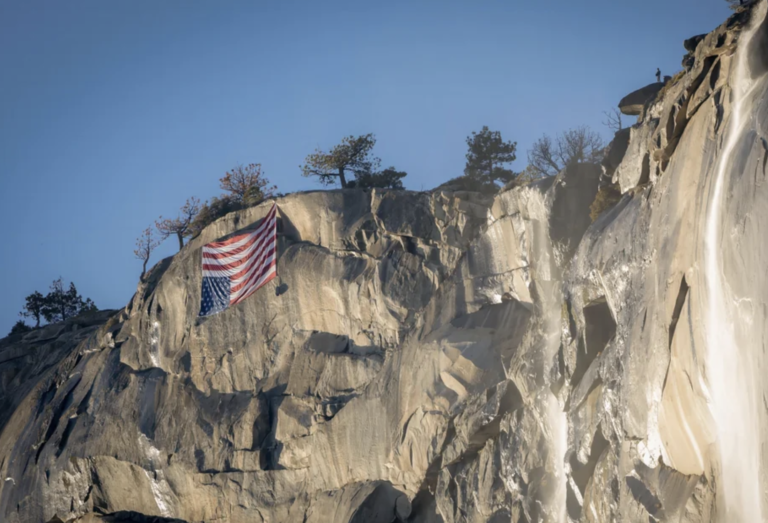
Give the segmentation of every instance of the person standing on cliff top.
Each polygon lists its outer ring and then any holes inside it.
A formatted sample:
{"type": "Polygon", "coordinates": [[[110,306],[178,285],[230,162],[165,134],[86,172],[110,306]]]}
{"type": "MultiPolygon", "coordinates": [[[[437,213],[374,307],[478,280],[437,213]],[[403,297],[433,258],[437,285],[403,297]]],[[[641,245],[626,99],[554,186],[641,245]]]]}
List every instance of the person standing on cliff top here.
{"type": "Polygon", "coordinates": [[[657,83],[660,83],[661,81],[661,73],[659,68],[658,67],[656,73],[657,83]]]}

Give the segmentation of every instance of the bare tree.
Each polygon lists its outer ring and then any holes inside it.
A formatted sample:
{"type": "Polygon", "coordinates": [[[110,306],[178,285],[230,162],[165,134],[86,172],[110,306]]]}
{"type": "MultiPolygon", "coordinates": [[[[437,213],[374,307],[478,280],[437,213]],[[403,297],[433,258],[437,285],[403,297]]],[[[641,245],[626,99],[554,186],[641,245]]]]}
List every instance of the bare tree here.
{"type": "Polygon", "coordinates": [[[152,228],[148,226],[136,240],[136,247],[134,251],[135,257],[143,262],[142,272],[140,278],[143,279],[146,273],[146,268],[152,252],[159,244],[160,242],[153,237],[152,228]]]}
{"type": "Polygon", "coordinates": [[[581,163],[600,163],[603,157],[604,145],[603,141],[599,134],[588,127],[582,126],[567,131],[559,135],[553,141],[549,136],[545,135],[536,142],[528,152],[529,168],[534,176],[554,176],[568,166],[581,163]]]}
{"type": "Polygon", "coordinates": [[[183,248],[184,242],[183,238],[188,232],[191,224],[199,213],[201,208],[200,200],[191,196],[180,210],[180,215],[174,219],[164,219],[161,215],[155,223],[155,225],[160,235],[162,242],[174,233],[177,237],[179,242],[179,251],[183,248]]]}
{"type": "Polygon", "coordinates": [[[622,113],[616,108],[614,108],[610,111],[604,111],[603,113],[606,118],[602,123],[611,130],[615,133],[623,129],[622,118],[622,113]]]}

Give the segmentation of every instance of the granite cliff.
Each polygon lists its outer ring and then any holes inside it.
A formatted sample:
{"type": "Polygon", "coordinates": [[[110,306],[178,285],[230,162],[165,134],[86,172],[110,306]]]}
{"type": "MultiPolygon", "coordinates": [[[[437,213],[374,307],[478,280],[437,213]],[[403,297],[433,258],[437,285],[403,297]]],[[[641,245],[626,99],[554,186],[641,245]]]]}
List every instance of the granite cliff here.
{"type": "Polygon", "coordinates": [[[626,104],[640,116],[633,128],[618,133],[602,166],[576,164],[554,177],[489,196],[445,189],[430,192],[341,190],[292,194],[279,199],[279,278],[239,305],[209,318],[197,319],[201,285],[200,246],[260,221],[272,202],[222,217],[173,257],[152,268],[125,309],[91,314],[0,341],[0,520],[7,522],[414,522],[762,522],[768,484],[766,383],[761,379],[768,337],[768,277],[765,270],[768,221],[768,26],[765,1],[736,13],[714,32],[686,41],[685,72],[626,104]],[[589,205],[614,182],[622,199],[592,223],[589,205]]]}

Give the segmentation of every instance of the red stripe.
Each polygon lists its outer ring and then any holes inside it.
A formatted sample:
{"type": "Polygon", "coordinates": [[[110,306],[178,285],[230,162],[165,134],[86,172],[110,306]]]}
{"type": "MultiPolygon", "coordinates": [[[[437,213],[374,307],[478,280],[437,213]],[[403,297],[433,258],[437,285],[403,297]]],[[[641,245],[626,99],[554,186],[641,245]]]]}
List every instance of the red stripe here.
{"type": "Polygon", "coordinates": [[[261,235],[254,235],[252,239],[240,246],[226,251],[221,251],[213,252],[203,251],[203,257],[209,259],[217,259],[226,258],[243,252],[261,238],[261,235]]]}
{"type": "MultiPolygon", "coordinates": [[[[275,252],[275,244],[265,250],[260,257],[251,264],[250,268],[262,264],[266,258],[272,256],[275,252]]],[[[253,281],[253,274],[260,274],[264,273],[259,271],[254,271],[251,277],[230,289],[230,294],[235,294],[240,290],[246,287],[249,283],[253,281]]],[[[274,263],[274,259],[273,261],[269,263],[274,263]]],[[[247,274],[248,270],[244,272],[247,274]]]]}
{"type": "MultiPolygon", "coordinates": [[[[209,252],[204,249],[203,252],[203,257],[210,259],[219,259],[229,257],[245,251],[255,242],[264,237],[265,233],[271,228],[276,228],[276,220],[274,217],[267,222],[264,222],[260,228],[261,229],[264,225],[268,225],[264,230],[253,232],[248,234],[254,236],[251,240],[240,246],[229,250],[218,249],[218,252],[209,252]]],[[[210,244],[203,247],[210,249],[210,244]]],[[[241,238],[248,235],[240,235],[241,238]]]]}
{"type": "MultiPolygon", "coordinates": [[[[267,265],[263,265],[259,266],[257,270],[254,270],[248,278],[230,289],[230,294],[237,294],[240,290],[245,289],[255,281],[264,274],[265,268],[270,266],[275,263],[275,258],[267,265]]],[[[264,258],[272,256],[274,254],[274,250],[269,250],[271,251],[266,253],[264,258]]]]}
{"type": "MultiPolygon", "coordinates": [[[[215,249],[219,249],[240,241],[243,237],[253,233],[251,232],[234,237],[227,240],[222,241],[218,242],[214,242],[204,245],[207,247],[215,249]]],[[[276,212],[276,204],[274,204],[262,221],[262,224],[273,217],[276,212]]]]}
{"type": "MultiPolygon", "coordinates": [[[[216,242],[210,243],[205,245],[204,248],[221,251],[227,246],[240,241],[244,238],[252,234],[252,232],[247,232],[242,234],[235,236],[226,241],[227,243],[226,245],[222,245],[223,242],[216,242]]],[[[204,255],[211,254],[204,251],[204,255]]]]}
{"type": "Polygon", "coordinates": [[[270,252],[264,252],[271,249],[271,252],[275,253],[275,238],[273,235],[271,245],[264,245],[256,252],[251,256],[252,262],[237,273],[229,277],[231,281],[237,280],[246,275],[250,271],[253,266],[263,262],[264,259],[270,255],[270,252]]]}
{"type": "Polygon", "coordinates": [[[274,272],[259,285],[250,290],[246,293],[242,295],[234,302],[229,305],[234,305],[240,303],[261,288],[271,281],[278,275],[274,272]]]}
{"type": "MultiPolygon", "coordinates": [[[[270,234],[263,237],[261,243],[248,257],[251,261],[238,272],[230,277],[230,281],[233,282],[247,275],[255,266],[260,264],[276,250],[276,220],[271,229],[270,234]]],[[[233,293],[242,288],[242,283],[229,290],[233,293]]]]}
{"type": "MultiPolygon", "coordinates": [[[[231,282],[241,278],[251,270],[253,266],[259,264],[265,258],[264,254],[265,250],[271,248],[268,246],[263,246],[263,247],[250,256],[243,260],[248,263],[242,267],[243,262],[238,262],[239,266],[234,264],[231,268],[236,269],[242,266],[238,272],[228,276],[231,282]]],[[[209,266],[204,266],[204,270],[216,271],[218,267],[224,267],[217,265],[213,266],[207,265],[209,266]],[[209,268],[211,267],[216,267],[213,269],[209,268]]],[[[274,251],[274,238],[272,244],[272,248],[274,251]]]]}
{"type": "MultiPolygon", "coordinates": [[[[234,305],[242,301],[252,294],[257,290],[262,287],[276,276],[276,272],[266,279],[259,285],[247,291],[233,301],[230,302],[230,305],[234,305]]],[[[251,284],[256,282],[267,272],[272,268],[276,266],[276,260],[274,260],[268,265],[264,266],[260,272],[259,271],[258,277],[252,277],[249,281],[251,284]]]]}
{"type": "Polygon", "coordinates": [[[263,236],[257,238],[259,243],[250,254],[234,262],[227,264],[207,264],[203,261],[203,270],[218,271],[223,271],[231,269],[235,269],[257,256],[260,251],[263,250],[264,244],[268,240],[272,239],[274,241],[276,234],[273,226],[273,230],[263,236]]]}

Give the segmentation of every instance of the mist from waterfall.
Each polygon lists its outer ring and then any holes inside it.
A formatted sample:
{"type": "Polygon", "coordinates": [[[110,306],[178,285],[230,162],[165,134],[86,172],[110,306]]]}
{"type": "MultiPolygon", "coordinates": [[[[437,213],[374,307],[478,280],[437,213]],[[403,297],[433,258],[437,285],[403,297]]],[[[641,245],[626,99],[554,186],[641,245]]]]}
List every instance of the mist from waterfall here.
{"type": "Polygon", "coordinates": [[[707,357],[706,364],[709,389],[709,405],[716,427],[720,471],[719,490],[724,499],[718,503],[721,521],[731,523],[741,522],[750,523],[763,521],[761,502],[760,471],[760,435],[758,417],[758,394],[755,385],[752,347],[738,344],[736,339],[739,317],[736,311],[733,294],[727,284],[723,271],[721,226],[724,201],[724,189],[736,150],[752,115],[751,95],[757,82],[750,76],[749,61],[750,43],[756,33],[766,8],[764,1],[741,37],[735,58],[735,69],[732,79],[732,111],[717,169],[705,231],[705,273],[708,304],[706,315],[707,357]]]}

